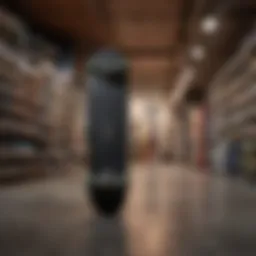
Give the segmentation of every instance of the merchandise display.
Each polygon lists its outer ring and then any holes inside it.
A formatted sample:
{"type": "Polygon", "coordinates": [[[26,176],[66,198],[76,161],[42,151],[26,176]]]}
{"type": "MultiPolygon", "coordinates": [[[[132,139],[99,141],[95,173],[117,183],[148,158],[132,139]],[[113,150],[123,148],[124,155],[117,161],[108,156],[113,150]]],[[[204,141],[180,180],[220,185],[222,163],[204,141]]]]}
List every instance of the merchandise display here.
{"type": "Polygon", "coordinates": [[[252,149],[255,145],[256,129],[256,67],[255,62],[256,58],[255,54],[256,40],[256,30],[253,30],[251,34],[245,39],[241,47],[236,53],[234,57],[230,60],[219,74],[217,74],[215,81],[211,84],[209,92],[209,97],[212,128],[211,135],[211,147],[217,149],[224,139],[230,141],[226,157],[227,167],[228,173],[237,174],[242,174],[245,172],[252,178],[252,172],[255,172],[255,160],[251,153],[248,153],[248,147],[252,149]],[[252,145],[247,147],[249,140],[252,145]]]}

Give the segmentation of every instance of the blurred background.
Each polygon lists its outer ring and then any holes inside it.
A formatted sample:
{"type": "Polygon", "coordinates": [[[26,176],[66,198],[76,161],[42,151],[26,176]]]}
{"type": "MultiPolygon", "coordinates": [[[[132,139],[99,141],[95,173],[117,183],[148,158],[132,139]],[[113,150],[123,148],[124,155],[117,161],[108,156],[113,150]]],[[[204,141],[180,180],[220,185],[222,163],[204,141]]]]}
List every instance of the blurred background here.
{"type": "Polygon", "coordinates": [[[165,255],[233,255],[255,255],[256,220],[255,189],[253,185],[256,179],[256,2],[252,0],[147,0],[136,1],[114,0],[105,1],[73,0],[58,1],[0,0],[0,207],[0,250],[7,255],[165,255]],[[82,214],[92,208],[84,200],[84,183],[90,150],[87,141],[87,129],[88,125],[86,79],[89,74],[85,64],[99,49],[114,49],[124,55],[129,67],[129,121],[128,130],[129,152],[129,172],[134,179],[123,217],[128,228],[124,232],[130,252],[116,246],[126,239],[119,233],[120,223],[116,220],[108,221],[96,218],[94,213],[82,214]],[[88,216],[94,216],[90,233],[94,234],[92,241],[79,229],[88,223],[88,216]],[[26,237],[37,236],[30,252],[26,246],[26,237]],[[99,252],[95,249],[100,242],[110,251],[99,252]],[[147,237],[139,244],[136,238],[141,231],[147,237]],[[16,241],[18,233],[23,238],[10,248],[10,241],[16,241]],[[46,223],[52,223],[55,231],[47,229],[46,223]],[[155,219],[146,220],[152,209],[155,219]],[[147,200],[154,205],[148,209],[147,200]],[[110,233],[113,237],[107,242],[110,233]],[[71,238],[70,233],[76,234],[71,238]]]}

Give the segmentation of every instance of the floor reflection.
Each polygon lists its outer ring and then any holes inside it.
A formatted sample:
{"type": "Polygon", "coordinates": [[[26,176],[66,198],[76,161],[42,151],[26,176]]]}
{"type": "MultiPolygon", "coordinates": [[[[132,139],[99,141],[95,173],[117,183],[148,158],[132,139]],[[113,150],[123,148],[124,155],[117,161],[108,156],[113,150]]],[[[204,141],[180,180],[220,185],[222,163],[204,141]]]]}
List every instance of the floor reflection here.
{"type": "Polygon", "coordinates": [[[31,184],[0,188],[0,255],[17,256],[43,256],[47,255],[62,256],[154,256],[212,256],[252,256],[256,255],[256,220],[256,194],[254,189],[239,181],[210,176],[175,166],[169,166],[157,165],[155,169],[151,169],[147,166],[141,166],[133,167],[130,171],[132,181],[126,204],[121,215],[113,219],[106,219],[96,214],[91,207],[85,191],[85,175],[83,170],[74,170],[70,176],[43,181],[31,184]]]}
{"type": "Polygon", "coordinates": [[[117,255],[120,256],[128,256],[125,235],[125,228],[123,224],[123,220],[118,217],[109,219],[99,216],[93,216],[91,220],[89,221],[88,226],[87,234],[88,234],[85,244],[85,254],[83,255],[96,256],[108,255],[113,256],[117,255]]]}

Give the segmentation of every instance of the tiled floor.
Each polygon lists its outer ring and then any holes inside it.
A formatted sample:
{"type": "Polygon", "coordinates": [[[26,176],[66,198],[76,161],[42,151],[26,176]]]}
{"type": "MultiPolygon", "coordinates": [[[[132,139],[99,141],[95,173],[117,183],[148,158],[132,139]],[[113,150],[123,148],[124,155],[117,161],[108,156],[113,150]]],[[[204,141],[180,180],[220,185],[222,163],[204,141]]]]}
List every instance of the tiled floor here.
{"type": "Polygon", "coordinates": [[[238,181],[218,178],[183,169],[174,165],[166,166],[158,164],[132,167],[130,172],[132,180],[127,202],[121,215],[112,219],[106,219],[95,214],[86,196],[85,176],[81,170],[73,171],[70,176],[36,183],[9,187],[0,188],[0,255],[7,256],[118,256],[126,255],[141,256],[256,256],[256,189],[238,181]]]}

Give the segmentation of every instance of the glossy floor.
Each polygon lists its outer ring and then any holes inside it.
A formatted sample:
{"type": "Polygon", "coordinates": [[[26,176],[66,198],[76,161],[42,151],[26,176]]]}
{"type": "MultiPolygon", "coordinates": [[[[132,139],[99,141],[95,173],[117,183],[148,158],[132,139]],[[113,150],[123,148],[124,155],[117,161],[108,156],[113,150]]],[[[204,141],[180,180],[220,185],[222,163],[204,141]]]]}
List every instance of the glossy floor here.
{"type": "Polygon", "coordinates": [[[168,166],[156,165],[154,166],[138,166],[131,169],[132,184],[125,207],[121,216],[111,219],[106,219],[94,213],[85,194],[85,176],[82,171],[74,168],[73,173],[65,177],[24,185],[0,188],[0,255],[9,256],[83,256],[193,256],[245,256],[256,256],[256,190],[240,181],[208,176],[173,165],[168,166]]]}

